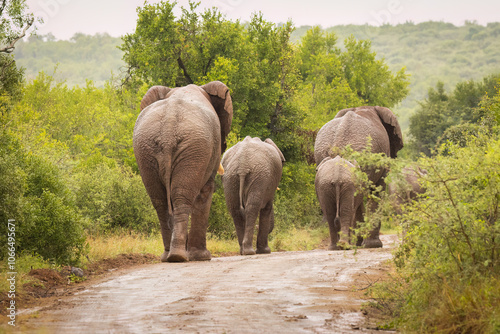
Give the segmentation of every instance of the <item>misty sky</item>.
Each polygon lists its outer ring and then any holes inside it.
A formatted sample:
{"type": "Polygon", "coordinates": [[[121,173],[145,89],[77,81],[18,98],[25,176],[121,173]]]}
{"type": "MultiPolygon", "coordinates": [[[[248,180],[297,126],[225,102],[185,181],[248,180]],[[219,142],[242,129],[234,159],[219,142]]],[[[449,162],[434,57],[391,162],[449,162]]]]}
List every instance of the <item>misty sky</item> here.
{"type": "MultiPolygon", "coordinates": [[[[201,2],[200,8],[218,7],[229,19],[247,21],[253,12],[261,11],[266,20],[277,23],[291,19],[296,26],[307,25],[320,25],[324,28],[341,24],[364,24],[379,25],[384,23],[395,24],[411,21],[417,23],[430,20],[449,22],[461,26],[466,20],[475,21],[481,24],[500,21],[500,0],[477,0],[473,1],[455,0],[310,0],[207,0],[201,2]]],[[[133,32],[137,19],[136,8],[143,5],[144,0],[26,0],[31,10],[35,15],[44,18],[44,25],[39,25],[38,34],[52,33],[57,39],[68,39],[78,32],[92,34],[106,32],[116,37],[133,32]]],[[[181,6],[188,7],[188,0],[178,0],[176,9],[179,16],[181,6]]],[[[149,4],[159,2],[158,0],[150,0],[149,4]]]]}

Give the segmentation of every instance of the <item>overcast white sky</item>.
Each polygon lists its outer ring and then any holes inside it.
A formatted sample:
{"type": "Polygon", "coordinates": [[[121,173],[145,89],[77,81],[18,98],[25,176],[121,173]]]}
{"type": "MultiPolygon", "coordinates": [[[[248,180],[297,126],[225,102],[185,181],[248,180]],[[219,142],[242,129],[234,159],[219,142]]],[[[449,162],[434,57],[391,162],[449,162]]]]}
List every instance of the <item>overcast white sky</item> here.
{"type": "MultiPolygon", "coordinates": [[[[396,24],[411,21],[417,23],[430,20],[449,22],[460,26],[467,20],[474,20],[483,25],[500,21],[500,0],[354,0],[206,0],[201,2],[200,8],[217,7],[231,19],[249,20],[252,13],[260,11],[264,14],[264,18],[275,23],[292,20],[296,26],[307,25],[320,25],[325,28],[341,24],[364,24],[379,25],[383,23],[396,24]]],[[[133,32],[137,20],[136,7],[144,5],[144,0],[27,0],[27,4],[35,15],[44,18],[44,25],[39,25],[38,34],[52,33],[57,39],[68,39],[78,32],[92,34],[106,32],[116,37],[133,32]]],[[[188,7],[188,0],[178,0],[176,8],[180,13],[181,6],[188,7]]],[[[150,0],[149,3],[156,3],[160,0],[150,0]]]]}

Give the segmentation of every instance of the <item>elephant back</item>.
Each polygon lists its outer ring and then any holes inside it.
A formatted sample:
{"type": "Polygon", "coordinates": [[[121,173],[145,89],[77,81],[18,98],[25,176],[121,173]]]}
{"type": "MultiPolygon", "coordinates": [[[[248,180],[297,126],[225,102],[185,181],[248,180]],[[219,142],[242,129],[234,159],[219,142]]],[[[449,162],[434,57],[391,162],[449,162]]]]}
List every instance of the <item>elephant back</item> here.
{"type": "Polygon", "coordinates": [[[338,112],[334,119],[338,119],[343,117],[350,112],[356,113],[362,117],[369,120],[373,123],[380,123],[384,128],[389,138],[390,152],[389,156],[392,158],[397,158],[397,152],[402,149],[404,145],[403,142],[402,132],[396,116],[390,109],[378,106],[364,106],[360,107],[344,109],[338,112]]]}

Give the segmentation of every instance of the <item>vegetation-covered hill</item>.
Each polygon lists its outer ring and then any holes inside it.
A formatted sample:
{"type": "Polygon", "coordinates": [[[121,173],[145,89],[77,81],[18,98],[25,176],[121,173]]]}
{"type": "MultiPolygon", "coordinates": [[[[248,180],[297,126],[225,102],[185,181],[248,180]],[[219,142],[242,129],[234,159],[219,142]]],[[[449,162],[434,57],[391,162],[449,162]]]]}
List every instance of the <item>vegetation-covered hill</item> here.
{"type": "MultiPolygon", "coordinates": [[[[455,26],[449,23],[439,22],[425,22],[420,24],[408,23],[394,26],[386,25],[379,27],[364,25],[349,25],[328,27],[327,32],[334,32],[338,38],[337,46],[342,47],[344,39],[353,34],[356,39],[369,39],[378,58],[384,58],[391,70],[396,71],[405,65],[411,77],[410,94],[395,110],[399,115],[403,128],[407,128],[410,114],[418,107],[417,101],[424,99],[429,87],[434,87],[438,80],[444,82],[446,89],[451,89],[460,81],[473,79],[478,80],[491,73],[500,72],[500,23],[489,23],[486,27],[469,21],[463,26],[455,26]]],[[[65,80],[69,86],[84,85],[86,79],[93,80],[97,86],[102,86],[112,73],[119,75],[124,64],[121,60],[123,53],[116,47],[122,43],[121,38],[112,37],[106,34],[91,36],[76,34],[70,41],[57,41],[51,36],[32,37],[26,42],[19,42],[15,51],[17,63],[26,68],[26,77],[33,78],[42,70],[51,74],[58,63],[56,78],[65,80]]],[[[311,26],[300,26],[293,33],[291,39],[297,42],[311,26]]]]}
{"type": "MultiPolygon", "coordinates": [[[[329,32],[334,32],[341,41],[353,34],[356,39],[369,39],[372,43],[372,50],[376,52],[378,57],[383,58],[393,71],[406,65],[407,73],[411,74],[410,95],[395,110],[399,115],[403,128],[407,128],[410,114],[416,110],[419,101],[425,98],[429,87],[434,87],[439,80],[445,84],[445,89],[451,89],[460,81],[473,79],[478,80],[491,73],[500,72],[500,22],[490,23],[486,26],[479,25],[473,22],[468,22],[463,26],[456,26],[450,23],[438,22],[427,22],[416,24],[410,22],[394,26],[386,25],[379,27],[364,25],[351,25],[335,26],[325,29],[329,32]]],[[[295,31],[292,37],[296,40],[300,39],[310,27],[302,26],[295,31]]]]}
{"type": "Polygon", "coordinates": [[[107,34],[97,34],[93,36],[77,33],[69,40],[57,40],[51,35],[37,36],[33,35],[26,41],[19,41],[16,45],[15,53],[17,65],[25,68],[25,76],[29,79],[34,79],[40,71],[50,74],[55,73],[56,80],[64,80],[70,87],[75,85],[84,86],[87,80],[92,80],[96,86],[104,86],[105,81],[109,80],[112,75],[118,75],[123,64],[122,58],[122,51],[117,48],[122,42],[120,38],[112,37],[107,34]]]}

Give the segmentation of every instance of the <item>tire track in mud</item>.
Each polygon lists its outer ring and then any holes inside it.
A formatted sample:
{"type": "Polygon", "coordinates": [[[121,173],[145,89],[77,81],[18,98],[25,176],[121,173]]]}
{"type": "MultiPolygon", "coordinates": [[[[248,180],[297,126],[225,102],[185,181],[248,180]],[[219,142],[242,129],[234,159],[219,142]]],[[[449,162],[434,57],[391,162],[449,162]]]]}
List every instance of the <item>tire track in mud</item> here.
{"type": "Polygon", "coordinates": [[[302,252],[276,252],[269,255],[240,256],[215,258],[208,262],[174,263],[161,263],[143,266],[123,275],[111,278],[57,304],[40,311],[37,318],[27,320],[25,324],[27,332],[69,333],[146,333],[157,332],[180,333],[355,333],[382,332],[365,328],[363,315],[360,311],[363,293],[358,291],[385,274],[380,268],[382,262],[391,258],[391,245],[395,240],[395,236],[382,236],[384,244],[382,249],[361,249],[357,251],[335,251],[317,250],[302,252]]]}

